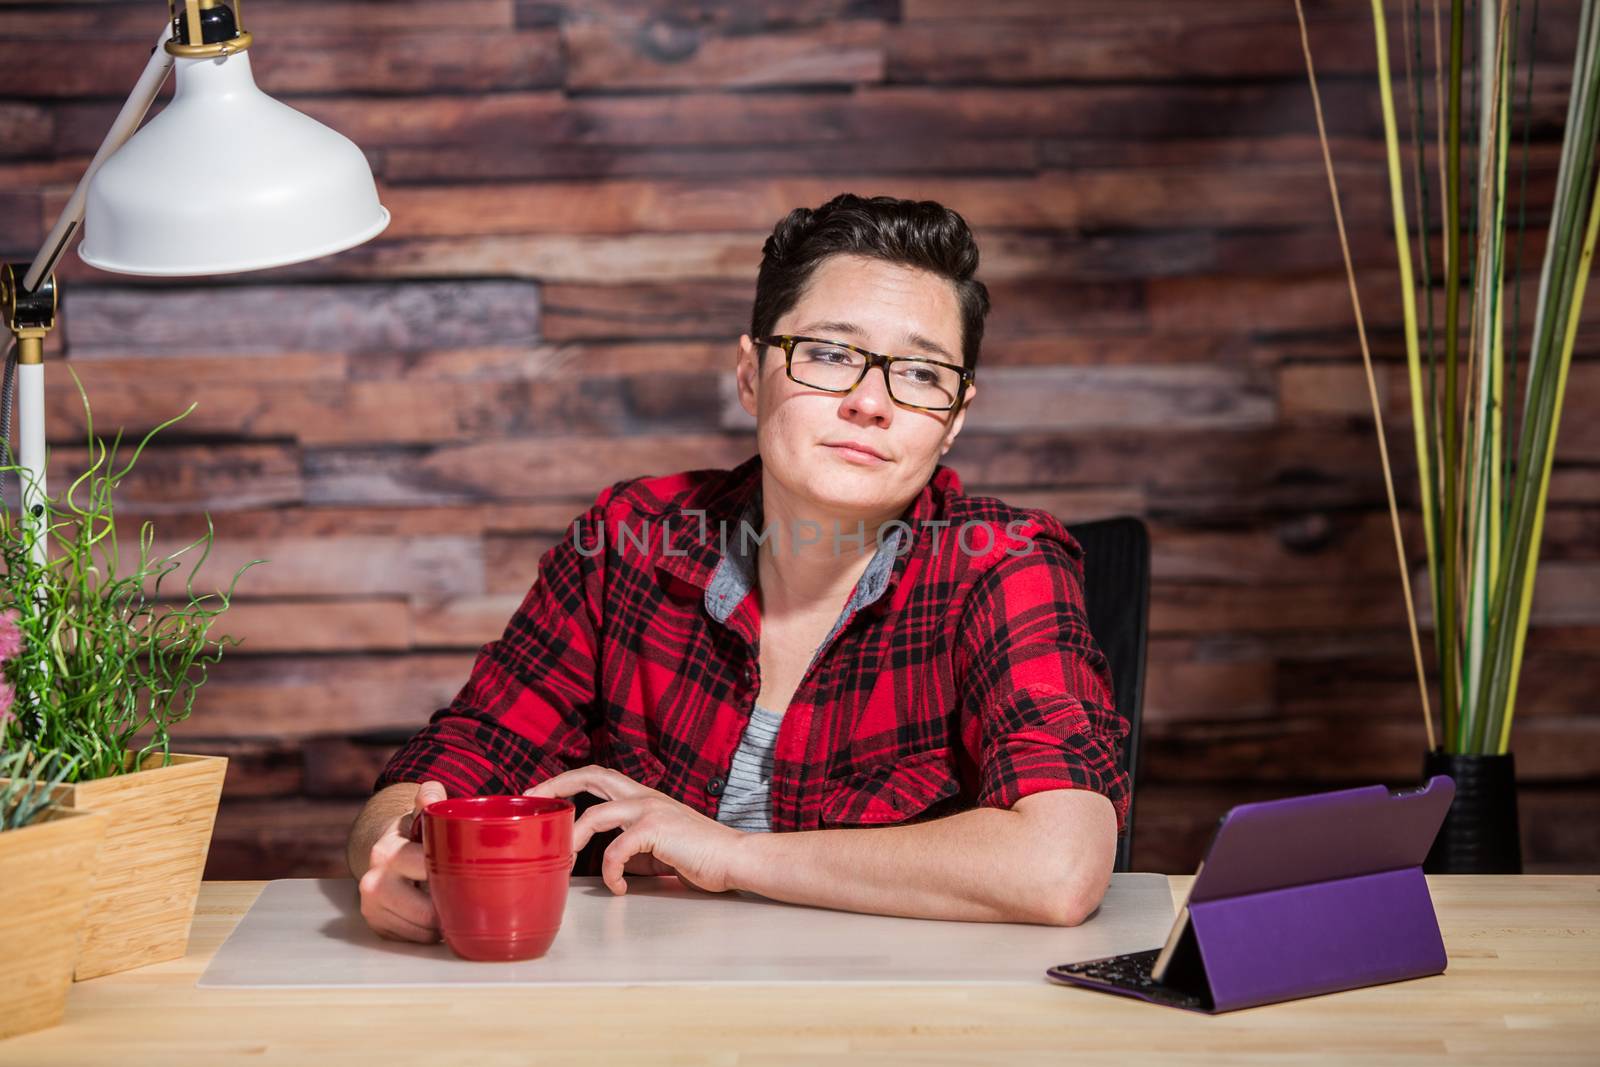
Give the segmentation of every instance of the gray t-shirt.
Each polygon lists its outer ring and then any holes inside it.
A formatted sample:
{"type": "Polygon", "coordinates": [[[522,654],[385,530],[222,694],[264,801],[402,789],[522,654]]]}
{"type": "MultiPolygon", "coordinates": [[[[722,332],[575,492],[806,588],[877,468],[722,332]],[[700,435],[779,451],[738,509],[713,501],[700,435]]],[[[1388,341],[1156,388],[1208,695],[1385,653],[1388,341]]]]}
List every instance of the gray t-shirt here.
{"type": "Polygon", "coordinates": [[[732,758],[717,814],[717,821],[743,831],[770,832],[770,782],[772,773],[775,743],[784,714],[756,704],[744,735],[732,758]]]}
{"type": "MultiPolygon", "coordinates": [[[[770,787],[776,741],[785,709],[774,710],[756,704],[743,736],[732,758],[718,808],[717,821],[743,831],[770,832],[770,787]]],[[[706,603],[713,616],[723,623],[736,605],[753,587],[755,582],[754,547],[742,551],[741,538],[734,534],[729,537],[728,555],[707,589],[706,603]]],[[[883,539],[853,593],[817,651],[826,646],[851,612],[877,599],[881,595],[904,531],[898,528],[883,539]]],[[[744,514],[753,531],[759,527],[760,499],[759,491],[744,514]]]]}

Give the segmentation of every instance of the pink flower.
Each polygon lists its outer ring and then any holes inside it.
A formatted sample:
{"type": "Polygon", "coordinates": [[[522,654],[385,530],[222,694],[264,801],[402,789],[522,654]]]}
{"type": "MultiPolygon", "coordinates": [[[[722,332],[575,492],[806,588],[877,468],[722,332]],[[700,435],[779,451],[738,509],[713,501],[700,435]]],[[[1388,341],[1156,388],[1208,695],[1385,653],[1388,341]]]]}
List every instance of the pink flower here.
{"type": "Polygon", "coordinates": [[[0,662],[13,658],[23,650],[24,638],[18,623],[20,615],[17,609],[11,608],[0,613],[0,662]]]}
{"type": "Polygon", "coordinates": [[[14,687],[8,682],[0,680],[0,728],[16,718],[10,710],[16,697],[14,687]]]}

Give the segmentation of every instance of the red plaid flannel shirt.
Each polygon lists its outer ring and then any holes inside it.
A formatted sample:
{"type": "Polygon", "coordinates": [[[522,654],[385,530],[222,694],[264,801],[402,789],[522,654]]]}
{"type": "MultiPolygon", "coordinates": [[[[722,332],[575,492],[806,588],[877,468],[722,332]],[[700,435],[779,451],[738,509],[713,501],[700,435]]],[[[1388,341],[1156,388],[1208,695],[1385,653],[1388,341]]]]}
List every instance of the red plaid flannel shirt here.
{"type": "MultiPolygon", "coordinates": [[[[1012,507],[994,498],[964,495],[956,472],[942,464],[901,519],[910,527],[910,549],[902,542],[880,596],[850,612],[816,654],[783,716],[770,782],[773,831],[900,823],[985,805],[1007,808],[1028,793],[1082,787],[1108,796],[1123,829],[1130,793],[1117,756],[1130,727],[1113,705],[1109,667],[1086,626],[1080,547],[1060,522],[1045,511],[1012,507]]],[[[520,792],[551,775],[592,762],[611,767],[714,818],[731,760],[759,691],[757,598],[746,594],[719,623],[709,610],[707,589],[762,480],[759,454],[735,468],[624,480],[605,490],[540,562],[538,576],[500,638],[482,646],[465,687],[392,757],[373,787],[437,779],[451,796],[520,792]]]]}

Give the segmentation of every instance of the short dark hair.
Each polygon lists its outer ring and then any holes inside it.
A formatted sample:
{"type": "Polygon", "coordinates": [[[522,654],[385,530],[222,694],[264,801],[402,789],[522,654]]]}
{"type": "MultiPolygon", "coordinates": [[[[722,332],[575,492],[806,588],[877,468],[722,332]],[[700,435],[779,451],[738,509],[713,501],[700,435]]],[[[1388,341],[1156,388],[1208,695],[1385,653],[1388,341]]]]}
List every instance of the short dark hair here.
{"type": "Polygon", "coordinates": [[[832,255],[858,255],[925,270],[949,280],[955,287],[961,317],[963,365],[976,371],[986,316],[991,306],[986,286],[975,277],[980,255],[972,234],[962,215],[934,201],[916,201],[885,196],[865,197],[842,193],[816,209],[796,208],[780,221],[764,244],[751,320],[751,337],[770,335],[778,320],[795,306],[818,265],[832,255]]]}

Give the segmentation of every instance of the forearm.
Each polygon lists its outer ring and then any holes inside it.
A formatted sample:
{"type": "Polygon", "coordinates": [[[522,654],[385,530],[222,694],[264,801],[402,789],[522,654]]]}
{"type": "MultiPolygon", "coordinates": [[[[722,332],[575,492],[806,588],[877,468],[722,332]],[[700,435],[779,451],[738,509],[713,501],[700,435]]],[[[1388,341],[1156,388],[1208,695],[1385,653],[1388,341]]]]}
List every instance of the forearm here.
{"type": "Polygon", "coordinates": [[[412,810],[420,783],[402,782],[385,787],[371,798],[353,823],[347,843],[347,863],[353,877],[359,880],[366,872],[370,864],[372,847],[388,825],[400,816],[412,810]]]}
{"type": "Polygon", "coordinates": [[[1061,843],[1042,841],[1037,823],[1014,810],[983,807],[927,822],[872,828],[750,834],[743,840],[733,873],[734,887],[786,902],[868,913],[951,920],[1077,924],[1086,910],[1078,880],[1062,876],[1062,865],[1052,854],[1061,843]]]}

